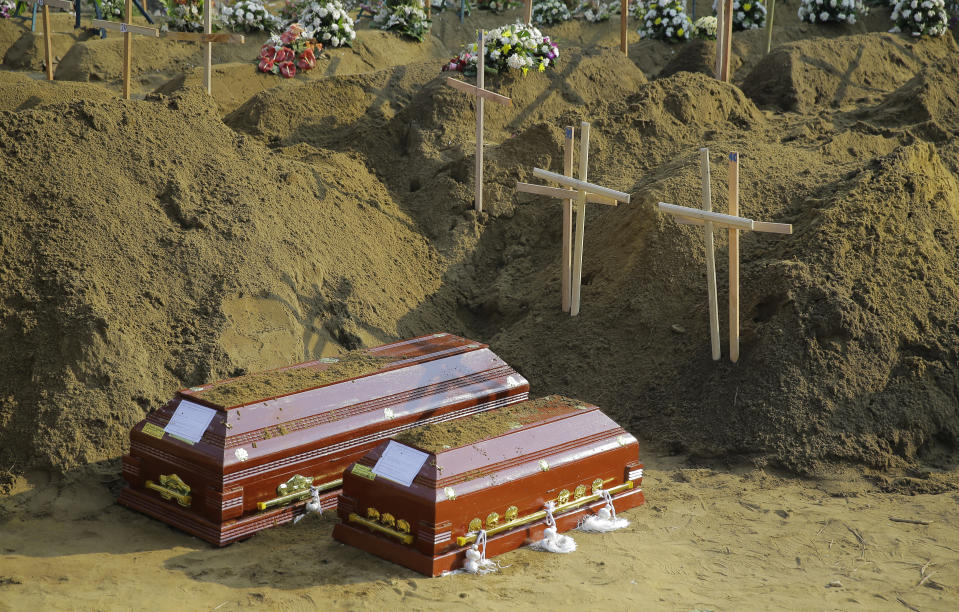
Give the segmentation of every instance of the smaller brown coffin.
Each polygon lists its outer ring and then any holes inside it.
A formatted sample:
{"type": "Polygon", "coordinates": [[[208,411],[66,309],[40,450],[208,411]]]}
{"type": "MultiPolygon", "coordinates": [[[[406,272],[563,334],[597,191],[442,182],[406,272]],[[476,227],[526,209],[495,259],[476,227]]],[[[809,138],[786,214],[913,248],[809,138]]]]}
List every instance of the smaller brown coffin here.
{"type": "Polygon", "coordinates": [[[132,429],[130,453],[123,458],[123,474],[128,484],[117,501],[219,546],[291,520],[303,512],[313,486],[319,488],[321,508],[334,509],[344,469],[382,441],[419,424],[452,419],[527,399],[528,382],[489,350],[488,346],[442,332],[365,350],[340,360],[324,359],[184,390],[132,429]]]}
{"type": "Polygon", "coordinates": [[[487,557],[492,557],[541,539],[546,525],[545,503],[555,503],[554,517],[559,531],[572,530],[583,516],[604,507],[603,490],[611,494],[617,512],[643,504],[642,467],[639,461],[637,441],[595,406],[555,395],[508,406],[445,424],[427,425],[382,443],[346,471],[337,511],[340,521],[334,529],[334,538],[429,576],[462,567],[466,551],[482,528],[488,532],[487,557]],[[415,469],[416,461],[424,461],[409,486],[383,476],[397,477],[397,465],[379,461],[385,456],[389,459],[402,456],[406,466],[415,469]]]}

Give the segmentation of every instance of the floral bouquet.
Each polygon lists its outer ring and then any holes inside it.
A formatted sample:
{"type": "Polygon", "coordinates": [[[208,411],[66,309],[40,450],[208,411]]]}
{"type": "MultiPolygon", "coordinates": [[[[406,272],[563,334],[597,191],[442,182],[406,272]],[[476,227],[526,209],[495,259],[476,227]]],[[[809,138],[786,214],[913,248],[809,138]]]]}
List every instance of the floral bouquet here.
{"type": "Polygon", "coordinates": [[[692,25],[686,13],[684,4],[679,0],[653,0],[647,5],[647,9],[641,20],[641,24],[638,31],[641,38],[661,39],[670,42],[683,42],[689,38],[692,25]]]}
{"type": "Polygon", "coordinates": [[[225,5],[221,8],[220,19],[223,26],[232,30],[250,33],[262,31],[270,31],[281,26],[281,20],[269,12],[264,5],[255,0],[240,0],[232,5],[225,5]]]}
{"type": "Polygon", "coordinates": [[[533,23],[540,25],[550,25],[570,20],[572,16],[565,3],[561,0],[541,0],[533,3],[531,16],[533,23]]]}
{"type": "MultiPolygon", "coordinates": [[[[87,4],[94,5],[99,5],[101,12],[103,20],[115,21],[123,20],[125,16],[125,0],[89,0],[87,4]]],[[[13,7],[15,3],[4,0],[4,4],[8,3],[13,7]]]]}
{"type": "Polygon", "coordinates": [[[296,74],[297,69],[307,71],[315,67],[317,56],[323,46],[314,39],[312,32],[306,31],[298,22],[290,25],[284,33],[280,35],[274,34],[269,41],[262,46],[260,51],[258,69],[263,72],[278,74],[286,78],[293,78],[296,74]]]}
{"type": "Polygon", "coordinates": [[[505,11],[522,7],[525,3],[521,0],[479,0],[477,8],[489,10],[497,14],[500,14],[505,11]]]}
{"type": "MultiPolygon", "coordinates": [[[[760,0],[733,0],[733,30],[746,30],[757,29],[765,27],[767,10],[764,5],[760,0]]],[[[717,5],[720,0],[714,0],[713,5],[713,11],[718,12],[717,5]]],[[[828,0],[832,2],[835,0],[828,0]]]]}
{"type": "Polygon", "coordinates": [[[613,14],[618,14],[621,3],[614,0],[605,3],[603,0],[583,0],[576,10],[577,15],[581,15],[587,22],[596,23],[609,20],[613,14]]]}
{"type": "Polygon", "coordinates": [[[891,15],[894,25],[890,32],[909,32],[912,36],[917,37],[924,35],[935,36],[941,36],[946,33],[949,22],[949,18],[944,0],[899,0],[893,4],[893,11],[891,15]]]}
{"type": "Polygon", "coordinates": [[[191,32],[202,32],[204,28],[203,18],[204,0],[163,0],[167,21],[161,29],[165,31],[169,30],[191,32]]]}
{"type": "Polygon", "coordinates": [[[833,22],[855,24],[858,16],[867,14],[868,10],[861,0],[801,0],[798,12],[799,20],[811,23],[818,23],[833,22]]]}
{"type": "Polygon", "coordinates": [[[693,23],[692,30],[692,35],[697,38],[704,40],[716,40],[718,23],[717,17],[713,16],[702,16],[693,23]]]}
{"type": "MultiPolygon", "coordinates": [[[[484,71],[492,73],[499,73],[508,69],[521,70],[525,76],[532,67],[543,73],[559,56],[559,48],[548,36],[544,36],[538,28],[518,22],[514,25],[503,26],[486,33],[484,55],[484,71]]],[[[454,58],[443,67],[444,71],[460,71],[467,75],[475,74],[477,65],[477,43],[472,43],[458,56],[454,58]]]]}
{"type": "Polygon", "coordinates": [[[300,15],[299,22],[308,30],[314,32],[314,37],[328,47],[350,46],[356,35],[354,27],[354,21],[349,15],[340,0],[323,0],[309,3],[300,15]]]}
{"type": "Polygon", "coordinates": [[[408,37],[421,42],[423,41],[431,26],[431,20],[427,18],[424,0],[386,0],[373,17],[373,24],[384,30],[395,30],[408,37]]]}

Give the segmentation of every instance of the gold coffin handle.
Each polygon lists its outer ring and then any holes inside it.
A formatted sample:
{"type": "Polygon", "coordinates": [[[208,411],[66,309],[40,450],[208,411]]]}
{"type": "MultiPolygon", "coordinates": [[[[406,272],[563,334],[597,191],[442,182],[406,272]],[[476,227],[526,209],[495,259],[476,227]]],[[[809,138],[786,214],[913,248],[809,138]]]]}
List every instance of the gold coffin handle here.
{"type": "MultiPolygon", "coordinates": [[[[541,510],[486,530],[487,535],[495,535],[546,517],[546,510],[541,510]]],[[[575,499],[563,504],[556,505],[552,512],[556,515],[579,506],[587,504],[602,498],[602,492],[575,499]]],[[[469,533],[464,536],[457,537],[457,545],[461,547],[476,541],[477,533],[469,533]]],[[[611,495],[626,490],[633,489],[633,481],[627,481],[626,483],[607,489],[611,495]]]]}
{"type": "Polygon", "coordinates": [[[360,516],[355,513],[348,514],[348,520],[354,523],[358,523],[370,529],[400,540],[403,544],[410,545],[413,541],[413,537],[411,534],[387,527],[376,522],[360,516]]]}
{"type": "Polygon", "coordinates": [[[159,476],[160,484],[147,480],[144,485],[146,489],[157,491],[163,499],[169,500],[174,498],[180,506],[186,507],[190,507],[192,500],[190,493],[190,487],[179,478],[175,473],[171,475],[163,475],[159,476]]]}
{"type": "MultiPolygon", "coordinates": [[[[257,508],[262,511],[274,507],[284,505],[310,497],[311,494],[309,486],[307,489],[293,492],[287,495],[281,496],[262,502],[257,502],[257,508]]],[[[319,492],[325,491],[342,486],[343,480],[338,479],[333,481],[319,485],[315,487],[319,492]]]]}

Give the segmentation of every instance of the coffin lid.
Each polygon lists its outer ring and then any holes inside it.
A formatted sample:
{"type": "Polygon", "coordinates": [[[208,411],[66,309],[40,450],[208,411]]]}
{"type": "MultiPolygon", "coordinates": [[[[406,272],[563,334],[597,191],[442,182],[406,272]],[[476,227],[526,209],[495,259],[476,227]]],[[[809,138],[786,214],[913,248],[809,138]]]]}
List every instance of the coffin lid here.
{"type": "MultiPolygon", "coordinates": [[[[491,385],[504,391],[529,384],[483,344],[445,333],[425,336],[365,350],[365,354],[384,359],[374,370],[349,378],[329,382],[315,387],[283,393],[226,406],[204,399],[204,392],[249,377],[240,377],[183,390],[165,407],[150,414],[136,429],[150,424],[163,429],[182,402],[188,401],[217,411],[198,444],[190,445],[167,436],[163,439],[181,447],[184,451],[213,457],[220,465],[251,468],[290,449],[343,438],[353,432],[390,427],[387,423],[440,401],[451,404],[489,393],[491,385]]],[[[313,361],[271,371],[275,373],[305,368],[322,371],[336,364],[320,361],[313,361]]]]}
{"type": "Polygon", "coordinates": [[[487,345],[446,333],[438,333],[371,348],[355,351],[343,357],[329,357],[212,382],[178,391],[179,397],[220,410],[233,410],[247,406],[264,403],[286,396],[303,393],[319,388],[361,378],[411,365],[489,347],[487,345]]]}
{"type": "MultiPolygon", "coordinates": [[[[452,421],[423,426],[395,437],[395,441],[428,453],[429,457],[415,479],[415,483],[436,488],[485,476],[494,475],[500,470],[535,461],[537,457],[543,457],[619,436],[621,444],[634,439],[594,405],[570,398],[555,395],[526,401],[452,421]],[[441,437],[451,433],[450,448],[442,448],[441,437]]],[[[371,465],[385,450],[387,443],[383,443],[362,461],[371,465]]]]}

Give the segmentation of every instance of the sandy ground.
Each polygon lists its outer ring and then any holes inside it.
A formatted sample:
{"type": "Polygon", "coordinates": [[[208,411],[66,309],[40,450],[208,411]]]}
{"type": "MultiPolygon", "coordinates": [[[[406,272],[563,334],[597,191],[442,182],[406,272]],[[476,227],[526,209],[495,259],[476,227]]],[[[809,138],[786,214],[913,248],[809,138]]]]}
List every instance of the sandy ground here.
{"type": "Polygon", "coordinates": [[[119,483],[111,466],[103,464],[100,483],[92,475],[53,482],[39,472],[17,482],[14,492],[0,503],[7,520],[0,528],[0,610],[52,609],[61,610],[230,610],[253,607],[288,610],[445,609],[461,603],[478,610],[560,608],[583,603],[599,609],[729,610],[810,609],[833,610],[954,610],[959,596],[959,493],[907,496],[873,493],[867,484],[841,477],[818,484],[750,469],[715,470],[688,467],[683,457],[647,456],[646,505],[624,514],[632,523],[625,531],[603,535],[572,532],[580,549],[567,556],[521,550],[496,558],[506,568],[493,575],[426,578],[334,541],[330,535],[335,520],[332,514],[263,532],[248,540],[220,550],[113,503],[112,491],[119,483]],[[893,522],[890,517],[933,521],[928,525],[893,522]]]}
{"type": "MultiPolygon", "coordinates": [[[[795,223],[827,229],[830,249],[795,252],[817,269],[775,326],[764,320],[767,352],[752,363],[775,365],[775,376],[749,369],[761,384],[794,375],[801,411],[757,395],[754,412],[720,413],[702,401],[710,383],[719,404],[735,406],[754,385],[726,384],[699,340],[705,325],[699,263],[672,266],[684,273],[668,293],[650,280],[662,257],[642,251],[662,239],[649,208],[627,207],[589,219],[587,308],[575,324],[557,312],[554,296],[540,290],[555,261],[544,231],[520,241],[510,229],[511,206],[481,225],[469,215],[468,154],[421,143],[413,126],[404,140],[362,139],[397,118],[430,134],[472,142],[472,110],[421,90],[476,25],[493,26],[506,18],[481,15],[463,25],[446,17],[422,47],[367,30],[354,50],[338,49],[321,71],[291,83],[258,74],[249,58],[259,45],[219,46],[214,105],[177,97],[182,109],[142,99],[156,89],[172,94],[198,83],[197,46],[137,40],[137,101],[117,104],[119,38],[100,40],[57,17],[57,83],[37,83],[41,47],[19,24],[0,23],[6,127],[4,162],[20,171],[3,174],[12,221],[0,223],[0,240],[24,261],[0,270],[15,324],[0,326],[1,370],[0,422],[10,456],[1,466],[0,525],[0,610],[152,610],[311,609],[566,608],[578,604],[608,610],[959,610],[959,469],[954,460],[955,376],[955,244],[942,227],[929,239],[924,223],[959,220],[957,127],[954,46],[856,36],[889,28],[880,10],[869,27],[816,29],[792,22],[787,7],[775,43],[825,36],[771,55],[766,72],[793,80],[768,86],[773,106],[796,86],[796,113],[761,112],[740,91],[689,76],[646,86],[677,50],[630,36],[630,66],[591,54],[546,105],[546,81],[515,84],[512,94],[543,115],[508,121],[489,112],[489,184],[510,184],[533,155],[511,149],[507,136],[517,133],[546,161],[555,141],[541,124],[559,125],[586,106],[597,119],[595,173],[649,198],[660,193],[626,173],[695,197],[697,187],[689,161],[699,146],[747,148],[768,165],[743,165],[743,192],[766,196],[780,221],[779,193],[795,210],[811,211],[795,223]],[[747,468],[712,467],[645,450],[647,504],[626,514],[633,524],[620,534],[575,536],[581,549],[566,557],[520,550],[496,559],[506,567],[498,574],[428,579],[331,540],[332,515],[276,529],[220,550],[113,503],[122,483],[118,461],[129,427],[186,381],[337,353],[336,340],[365,345],[442,328],[483,339],[536,383],[536,392],[591,393],[587,399],[620,411],[638,437],[672,447],[649,422],[661,414],[679,430],[698,426],[720,458],[756,447],[742,432],[765,413],[789,434],[768,440],[806,444],[819,431],[835,431],[852,461],[902,461],[907,474],[929,458],[939,471],[898,481],[892,472],[867,480],[853,470],[810,481],[747,468]],[[92,179],[76,201],[55,197],[58,181],[34,181],[30,173],[56,157],[59,180],[78,167],[63,149],[70,135],[93,160],[153,160],[163,181],[134,181],[141,167],[101,170],[125,188],[127,223],[113,223],[114,189],[92,179]],[[315,173],[293,163],[291,190],[316,185],[332,195],[301,201],[262,179],[299,151],[318,160],[315,173]],[[90,235],[118,226],[142,229],[109,265],[85,234],[65,231],[92,218],[90,235]],[[303,92],[337,100],[334,129],[313,129],[315,109],[297,103],[303,92]],[[686,403],[673,401],[684,389],[649,391],[636,362],[658,380],[692,381],[686,403]],[[636,75],[615,101],[594,68],[601,61],[605,71],[636,75]],[[401,165],[424,179],[418,190],[372,171],[401,165]],[[779,329],[792,329],[808,352],[778,358],[779,329]],[[22,467],[43,453],[70,472],[64,477],[22,467]],[[830,277],[849,270],[850,295],[871,295],[861,308],[830,277]],[[224,291],[214,285],[237,261],[245,271],[224,291]],[[333,213],[304,224],[306,209],[322,200],[333,213]],[[906,284],[898,272],[915,268],[943,285],[924,280],[906,284]],[[286,226],[305,248],[288,249],[277,236],[286,226]],[[228,125],[209,120],[256,101],[228,125]],[[922,102],[912,120],[897,110],[913,98],[922,102]],[[851,365],[829,380],[822,375],[848,355],[851,365]],[[192,157],[218,162],[181,168],[176,159],[192,157]],[[640,165],[638,151],[658,151],[665,157],[640,165]],[[881,349],[853,343],[849,338],[881,338],[881,349]],[[806,403],[827,415],[817,431],[806,403]],[[25,239],[12,229],[37,215],[25,239]],[[254,222],[229,226],[221,219],[243,215],[254,222]],[[667,325],[677,320],[691,331],[680,337],[667,325]],[[242,256],[250,251],[269,264],[256,267],[242,256]],[[169,146],[187,125],[193,139],[169,146]],[[339,242],[355,246],[349,257],[336,250],[339,242]],[[183,247],[166,247],[170,234],[182,240],[183,247]],[[265,196],[283,206],[255,206],[265,196]],[[821,192],[796,186],[820,182],[821,192]],[[938,416],[928,398],[940,397],[938,416]]],[[[618,23],[594,27],[560,26],[555,35],[572,46],[614,46],[618,23]]],[[[743,61],[734,79],[751,75],[764,32],[736,34],[743,61]]],[[[744,296],[758,319],[781,288],[744,296]]],[[[788,257],[771,249],[746,274],[788,257]]],[[[545,217],[520,210],[516,221],[540,228],[545,217]]]]}

